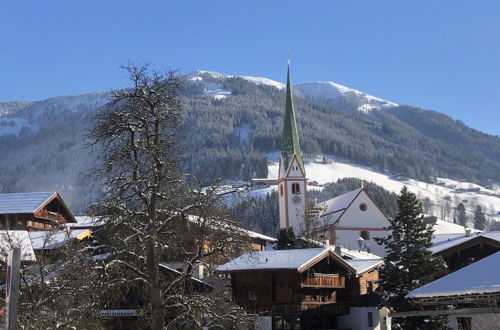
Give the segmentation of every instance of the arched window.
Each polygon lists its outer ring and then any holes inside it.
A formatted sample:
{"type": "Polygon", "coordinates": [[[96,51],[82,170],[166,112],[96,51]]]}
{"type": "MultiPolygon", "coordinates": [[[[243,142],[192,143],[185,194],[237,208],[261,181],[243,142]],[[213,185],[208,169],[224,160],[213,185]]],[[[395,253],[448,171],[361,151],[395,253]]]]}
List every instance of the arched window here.
{"type": "Polygon", "coordinates": [[[300,194],[300,187],[298,183],[292,183],[292,194],[300,194]]]}

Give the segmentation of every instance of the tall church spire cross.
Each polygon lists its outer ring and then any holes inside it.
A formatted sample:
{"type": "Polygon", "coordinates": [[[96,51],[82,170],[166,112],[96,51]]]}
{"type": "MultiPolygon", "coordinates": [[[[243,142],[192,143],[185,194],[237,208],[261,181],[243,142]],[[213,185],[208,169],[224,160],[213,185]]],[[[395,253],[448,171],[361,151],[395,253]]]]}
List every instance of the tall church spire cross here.
{"type": "Polygon", "coordinates": [[[305,173],[300,146],[294,109],[292,95],[292,89],[290,75],[290,68],[288,64],[287,73],[286,100],[284,122],[282,142],[282,153],[283,169],[287,172],[294,155],[296,158],[299,166],[304,174],[305,173]]]}

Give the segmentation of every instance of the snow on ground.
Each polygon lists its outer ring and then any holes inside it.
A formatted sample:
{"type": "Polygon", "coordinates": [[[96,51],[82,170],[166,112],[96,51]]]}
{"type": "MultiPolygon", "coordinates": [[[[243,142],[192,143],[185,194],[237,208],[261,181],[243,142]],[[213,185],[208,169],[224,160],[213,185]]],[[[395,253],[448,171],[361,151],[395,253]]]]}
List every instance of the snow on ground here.
{"type": "Polygon", "coordinates": [[[231,95],[231,91],[224,89],[220,83],[213,83],[204,81],[202,77],[198,74],[211,74],[214,78],[225,77],[225,76],[219,73],[202,71],[197,71],[191,74],[186,78],[190,81],[195,82],[202,84],[205,88],[204,95],[212,97],[216,99],[222,99],[227,97],[231,95]]]}
{"type": "MultiPolygon", "coordinates": [[[[436,184],[427,183],[412,179],[399,178],[386,173],[382,173],[364,166],[335,162],[327,164],[311,163],[305,163],[307,179],[316,181],[321,184],[334,182],[341,178],[354,177],[377,184],[392,192],[399,193],[405,185],[414,193],[421,198],[429,197],[432,200],[438,201],[447,196],[453,201],[456,199],[461,201],[465,200],[472,201],[483,205],[483,208],[488,208],[492,211],[500,212],[500,196],[485,195],[474,191],[469,191],[457,192],[454,186],[474,187],[479,188],[484,191],[489,191],[482,187],[472,183],[439,178],[438,181],[446,180],[447,185],[443,186],[436,184]]],[[[268,167],[268,178],[276,178],[278,173],[278,163],[271,163],[268,167]]]]}
{"type": "MultiPolygon", "coordinates": [[[[319,82],[305,83],[293,85],[294,93],[298,96],[306,98],[311,98],[321,100],[333,100],[345,97],[354,104],[357,104],[357,110],[364,112],[368,112],[374,109],[388,108],[398,106],[398,104],[367,94],[355,89],[351,88],[329,81],[317,81],[319,82]]],[[[223,90],[221,84],[215,84],[203,81],[203,78],[199,75],[209,75],[216,79],[241,78],[257,85],[262,85],[271,86],[279,89],[283,89],[287,86],[283,83],[263,77],[226,75],[218,72],[214,72],[198,70],[188,75],[188,80],[199,82],[207,86],[207,90],[206,95],[212,96],[216,98],[224,98],[231,94],[231,91],[223,90]]]]}
{"type": "Polygon", "coordinates": [[[266,78],[257,77],[249,76],[240,76],[238,77],[258,85],[266,85],[275,87],[279,89],[284,89],[286,86],[286,84],[282,83],[266,78]]]}
{"type": "Polygon", "coordinates": [[[352,98],[354,96],[359,104],[358,109],[359,111],[366,112],[376,109],[392,107],[398,106],[398,104],[385,100],[339,84],[329,81],[318,81],[316,82],[299,84],[294,86],[298,93],[298,95],[308,98],[312,98],[322,100],[333,100],[344,96],[352,98]]]}
{"type": "MultiPolygon", "coordinates": [[[[466,206],[474,203],[481,205],[486,214],[497,214],[500,210],[500,195],[498,191],[484,188],[475,184],[468,182],[462,182],[449,179],[438,178],[438,184],[427,183],[416,180],[394,176],[388,173],[383,173],[372,169],[368,167],[337,162],[333,162],[326,164],[309,162],[305,164],[306,172],[308,180],[312,181],[316,181],[320,184],[335,182],[339,179],[351,177],[355,177],[379,185],[392,192],[399,194],[402,188],[406,186],[421,199],[428,197],[435,204],[434,213],[438,213],[441,209],[440,205],[446,197],[449,201],[452,210],[457,202],[463,202],[466,206]],[[471,188],[480,189],[480,192],[476,191],[466,191],[471,188]],[[465,190],[456,190],[460,188],[465,190]]],[[[443,220],[438,220],[436,228],[436,233],[463,233],[463,227],[454,224],[443,220]]],[[[277,162],[270,162],[268,166],[268,178],[277,178],[278,174],[279,166],[277,162]]],[[[251,191],[252,196],[264,197],[270,192],[277,189],[275,185],[270,187],[251,191]]],[[[308,189],[322,189],[319,187],[315,187],[309,186],[308,189]]],[[[471,219],[473,210],[468,210],[469,215],[471,219]]],[[[276,159],[276,157],[268,157],[271,159],[276,159]]],[[[440,214],[436,214],[440,219],[440,214]]]]}

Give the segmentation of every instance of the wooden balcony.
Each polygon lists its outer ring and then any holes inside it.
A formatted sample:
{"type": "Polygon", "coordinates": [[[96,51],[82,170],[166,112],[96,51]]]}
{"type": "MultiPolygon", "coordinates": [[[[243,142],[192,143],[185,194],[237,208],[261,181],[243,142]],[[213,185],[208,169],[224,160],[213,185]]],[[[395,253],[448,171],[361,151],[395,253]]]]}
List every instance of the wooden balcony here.
{"type": "Polygon", "coordinates": [[[63,215],[59,213],[43,210],[34,215],[39,218],[40,218],[57,222],[62,223],[66,222],[66,221],[63,215]]]}
{"type": "Polygon", "coordinates": [[[342,315],[349,314],[349,304],[343,303],[317,302],[304,302],[300,304],[291,304],[277,303],[272,305],[272,311],[273,315],[299,315],[303,313],[311,314],[326,315],[342,315]]]}
{"type": "Polygon", "coordinates": [[[307,278],[301,283],[301,287],[322,288],[345,288],[345,277],[335,274],[315,274],[307,278]]]}

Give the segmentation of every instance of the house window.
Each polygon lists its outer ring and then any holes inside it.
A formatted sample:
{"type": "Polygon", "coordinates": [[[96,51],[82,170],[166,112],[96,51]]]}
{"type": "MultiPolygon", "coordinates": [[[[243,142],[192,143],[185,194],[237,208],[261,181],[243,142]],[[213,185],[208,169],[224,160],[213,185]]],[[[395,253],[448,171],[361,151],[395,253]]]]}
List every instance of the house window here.
{"type": "Polygon", "coordinates": [[[298,183],[292,183],[292,194],[300,194],[300,187],[298,183]]]}
{"type": "Polygon", "coordinates": [[[281,183],[280,188],[280,196],[283,196],[283,186],[281,183]]]}
{"type": "Polygon", "coordinates": [[[373,327],[373,314],[372,312],[368,312],[368,327],[373,327]]]}
{"type": "Polygon", "coordinates": [[[367,230],[362,230],[360,233],[360,237],[364,240],[370,240],[370,232],[367,230]]]}
{"type": "Polygon", "coordinates": [[[472,328],[472,322],[471,317],[457,317],[457,321],[458,327],[459,330],[471,330],[472,328]]]}
{"type": "Polygon", "coordinates": [[[359,209],[362,211],[366,211],[367,209],[367,205],[366,203],[362,203],[359,205],[359,209]]]}
{"type": "Polygon", "coordinates": [[[373,291],[373,282],[374,281],[370,280],[366,282],[367,292],[368,293],[373,293],[374,289],[373,291]]]}

